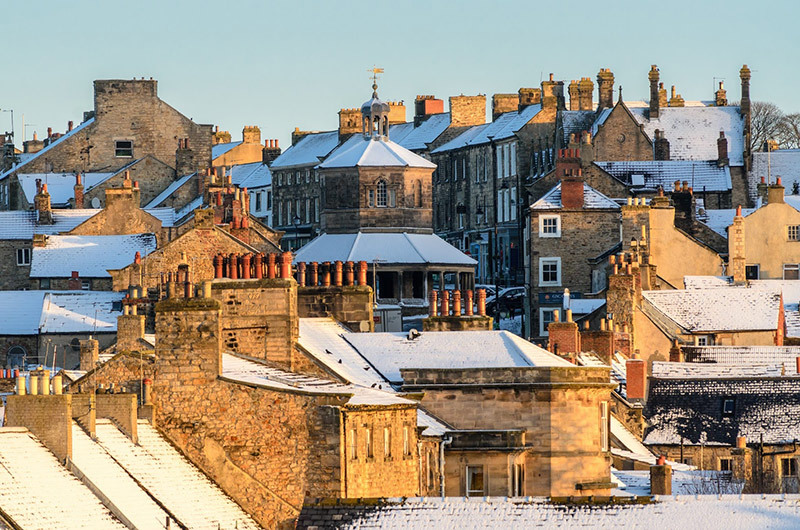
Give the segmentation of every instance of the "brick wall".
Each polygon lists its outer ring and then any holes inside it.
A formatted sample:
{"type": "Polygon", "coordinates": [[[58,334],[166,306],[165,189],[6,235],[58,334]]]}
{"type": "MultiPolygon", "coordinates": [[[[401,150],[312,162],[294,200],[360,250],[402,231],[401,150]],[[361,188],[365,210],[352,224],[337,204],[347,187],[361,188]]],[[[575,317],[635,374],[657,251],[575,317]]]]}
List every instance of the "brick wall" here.
{"type": "Polygon", "coordinates": [[[62,463],[71,456],[72,446],[72,406],[71,402],[72,396],[68,395],[10,395],[6,397],[5,420],[5,426],[14,427],[25,427],[39,439],[62,463]]]}
{"type": "Polygon", "coordinates": [[[480,125],[486,123],[486,98],[484,95],[470,96],[453,96],[449,98],[451,118],[451,127],[456,127],[480,125]]]}

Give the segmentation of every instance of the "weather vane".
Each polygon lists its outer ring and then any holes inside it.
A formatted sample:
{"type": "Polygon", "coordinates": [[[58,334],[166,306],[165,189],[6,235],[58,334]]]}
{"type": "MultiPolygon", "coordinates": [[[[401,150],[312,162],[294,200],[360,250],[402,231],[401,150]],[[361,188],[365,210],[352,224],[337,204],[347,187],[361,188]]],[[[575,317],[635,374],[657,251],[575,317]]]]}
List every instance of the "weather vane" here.
{"type": "Polygon", "coordinates": [[[380,74],[384,73],[384,69],[373,66],[373,68],[367,70],[372,73],[373,85],[375,85],[376,86],[372,88],[376,88],[377,84],[378,74],[380,74]]]}

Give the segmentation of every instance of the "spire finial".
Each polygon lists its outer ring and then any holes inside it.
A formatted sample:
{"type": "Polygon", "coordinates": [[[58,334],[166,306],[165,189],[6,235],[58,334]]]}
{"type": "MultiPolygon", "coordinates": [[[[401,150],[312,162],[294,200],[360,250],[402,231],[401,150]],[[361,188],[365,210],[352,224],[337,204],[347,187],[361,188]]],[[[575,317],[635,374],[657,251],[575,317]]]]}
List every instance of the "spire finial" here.
{"type": "Polygon", "coordinates": [[[384,69],[375,66],[367,71],[372,73],[373,85],[372,84],[373,92],[373,97],[377,97],[377,89],[378,85],[377,84],[378,74],[384,73],[384,69]]]}
{"type": "Polygon", "coordinates": [[[622,101],[623,99],[623,87],[621,84],[619,87],[619,101],[622,101]]]}

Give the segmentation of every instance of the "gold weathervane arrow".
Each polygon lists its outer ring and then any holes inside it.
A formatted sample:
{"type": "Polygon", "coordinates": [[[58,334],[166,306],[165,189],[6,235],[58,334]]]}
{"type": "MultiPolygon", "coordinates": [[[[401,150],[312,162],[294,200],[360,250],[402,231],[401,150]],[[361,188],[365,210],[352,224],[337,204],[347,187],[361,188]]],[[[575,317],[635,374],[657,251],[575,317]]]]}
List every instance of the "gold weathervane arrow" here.
{"type": "Polygon", "coordinates": [[[373,68],[366,70],[371,73],[372,73],[373,84],[374,83],[376,83],[378,78],[378,74],[380,74],[384,73],[384,69],[373,66],[373,68]]]}

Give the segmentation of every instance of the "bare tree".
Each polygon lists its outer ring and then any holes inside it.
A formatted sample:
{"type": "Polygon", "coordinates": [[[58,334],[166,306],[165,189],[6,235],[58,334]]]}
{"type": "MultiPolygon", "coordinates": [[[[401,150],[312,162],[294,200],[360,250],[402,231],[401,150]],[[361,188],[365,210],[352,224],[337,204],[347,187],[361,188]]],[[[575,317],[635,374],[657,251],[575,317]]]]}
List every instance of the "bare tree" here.
{"type": "Polygon", "coordinates": [[[763,150],[765,143],[769,140],[779,140],[779,134],[781,130],[781,126],[784,115],[778,106],[773,103],[768,102],[754,101],[751,105],[751,141],[750,146],[752,151],[756,151],[763,150]]]}
{"type": "Polygon", "coordinates": [[[786,114],[781,121],[779,126],[777,139],[781,147],[785,149],[795,149],[800,148],[800,113],[786,114]]]}

